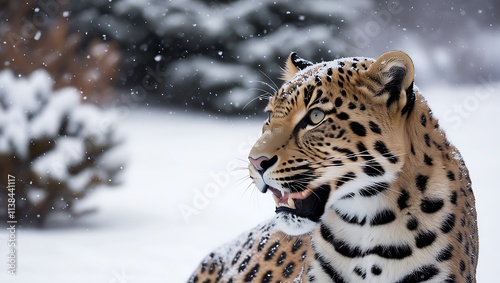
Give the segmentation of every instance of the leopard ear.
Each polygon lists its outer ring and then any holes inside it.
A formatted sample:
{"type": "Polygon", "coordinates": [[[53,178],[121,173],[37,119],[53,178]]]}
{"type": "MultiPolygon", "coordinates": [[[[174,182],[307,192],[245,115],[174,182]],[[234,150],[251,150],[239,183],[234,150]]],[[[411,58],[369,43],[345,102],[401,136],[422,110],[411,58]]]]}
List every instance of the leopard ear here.
{"type": "Polygon", "coordinates": [[[415,96],[413,91],[414,75],[414,66],[412,60],[406,53],[399,51],[391,51],[382,55],[373,63],[369,67],[366,74],[379,86],[375,90],[376,96],[385,99],[387,107],[389,108],[396,104],[397,109],[401,110],[401,115],[411,111],[415,101],[415,96]]]}
{"type": "Polygon", "coordinates": [[[286,81],[290,80],[297,72],[310,66],[314,64],[313,63],[298,56],[297,53],[293,52],[288,56],[284,70],[284,71],[281,78],[286,81]]]}

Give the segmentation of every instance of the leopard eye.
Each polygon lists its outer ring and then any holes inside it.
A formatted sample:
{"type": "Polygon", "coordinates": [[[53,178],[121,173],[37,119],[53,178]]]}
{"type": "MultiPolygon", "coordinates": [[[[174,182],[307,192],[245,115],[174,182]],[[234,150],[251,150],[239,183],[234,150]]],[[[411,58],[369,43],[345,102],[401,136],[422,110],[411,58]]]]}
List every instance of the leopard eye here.
{"type": "Polygon", "coordinates": [[[322,110],[318,109],[314,109],[309,112],[309,119],[312,125],[316,125],[320,123],[324,118],[326,114],[322,110]]]}

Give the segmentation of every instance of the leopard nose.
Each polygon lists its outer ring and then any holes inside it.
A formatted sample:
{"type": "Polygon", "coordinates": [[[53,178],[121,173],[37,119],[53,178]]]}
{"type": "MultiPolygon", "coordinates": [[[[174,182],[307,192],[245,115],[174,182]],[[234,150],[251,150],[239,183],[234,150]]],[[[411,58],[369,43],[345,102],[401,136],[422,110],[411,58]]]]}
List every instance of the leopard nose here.
{"type": "Polygon", "coordinates": [[[265,171],[276,163],[278,159],[279,158],[275,155],[270,160],[269,158],[265,156],[261,156],[257,158],[249,157],[249,161],[258,172],[262,175],[265,171]]]}

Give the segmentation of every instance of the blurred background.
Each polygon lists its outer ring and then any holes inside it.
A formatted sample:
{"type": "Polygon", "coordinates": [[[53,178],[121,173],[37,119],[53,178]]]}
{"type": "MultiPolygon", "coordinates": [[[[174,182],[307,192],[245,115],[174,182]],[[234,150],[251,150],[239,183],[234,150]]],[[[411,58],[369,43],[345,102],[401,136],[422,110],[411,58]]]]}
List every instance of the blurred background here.
{"type": "Polygon", "coordinates": [[[24,1],[0,0],[0,224],[8,228],[15,221],[15,261],[11,259],[9,230],[0,233],[0,256],[6,264],[0,267],[0,282],[185,282],[203,256],[214,248],[273,215],[273,201],[269,196],[258,194],[251,185],[246,170],[247,153],[259,135],[267,95],[280,86],[281,67],[291,50],[313,62],[356,56],[377,57],[389,50],[403,50],[412,57],[416,70],[416,81],[451,140],[462,152],[470,170],[478,203],[480,238],[479,282],[494,282],[495,243],[495,200],[500,196],[493,178],[498,171],[496,147],[499,95],[500,2],[494,0],[400,1],[363,0],[358,1],[170,0],[28,0],[24,1]]]}

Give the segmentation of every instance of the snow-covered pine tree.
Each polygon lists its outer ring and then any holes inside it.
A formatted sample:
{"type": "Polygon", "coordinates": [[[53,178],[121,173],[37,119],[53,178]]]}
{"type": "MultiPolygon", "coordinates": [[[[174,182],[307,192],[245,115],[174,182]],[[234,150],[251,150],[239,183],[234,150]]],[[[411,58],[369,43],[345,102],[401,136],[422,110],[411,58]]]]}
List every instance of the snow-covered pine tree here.
{"type": "MultiPolygon", "coordinates": [[[[120,181],[120,173],[125,161],[121,144],[123,139],[116,129],[112,113],[103,111],[93,104],[82,104],[79,91],[69,87],[54,91],[53,86],[54,82],[44,70],[37,70],[28,77],[16,78],[10,70],[0,71],[0,188],[4,191],[0,195],[0,211],[7,211],[8,192],[3,190],[7,188],[8,174],[15,177],[15,217],[19,224],[43,224],[51,215],[63,213],[66,218],[78,216],[83,211],[78,211],[76,204],[97,187],[103,185],[117,185],[120,181]]],[[[0,212],[0,219],[7,220],[8,214],[0,212]]]]}
{"type": "Polygon", "coordinates": [[[120,42],[124,53],[123,70],[130,70],[125,75],[126,86],[132,89],[138,85],[147,83],[149,97],[154,101],[189,108],[233,114],[241,113],[250,114],[261,112],[263,102],[256,101],[243,108],[251,100],[263,92],[272,90],[258,81],[273,85],[269,78],[279,78],[283,62],[291,51],[297,51],[304,57],[314,61],[326,60],[350,54],[345,37],[349,34],[357,11],[370,6],[370,0],[354,1],[347,0],[335,1],[323,0],[319,1],[253,0],[210,1],[206,0],[128,0],[114,1],[88,0],[72,2],[73,20],[81,30],[87,30],[96,36],[103,34],[120,42]]]}
{"type": "Polygon", "coordinates": [[[114,100],[117,95],[116,86],[119,63],[121,58],[117,43],[102,37],[87,37],[84,32],[79,32],[71,27],[72,12],[67,7],[70,1],[49,1],[27,0],[25,1],[0,1],[0,38],[2,38],[2,44],[0,48],[0,70],[9,69],[16,74],[26,76],[41,68],[46,70],[54,80],[54,89],[58,89],[68,86],[72,86],[85,94],[87,101],[98,104],[114,100]]]}

